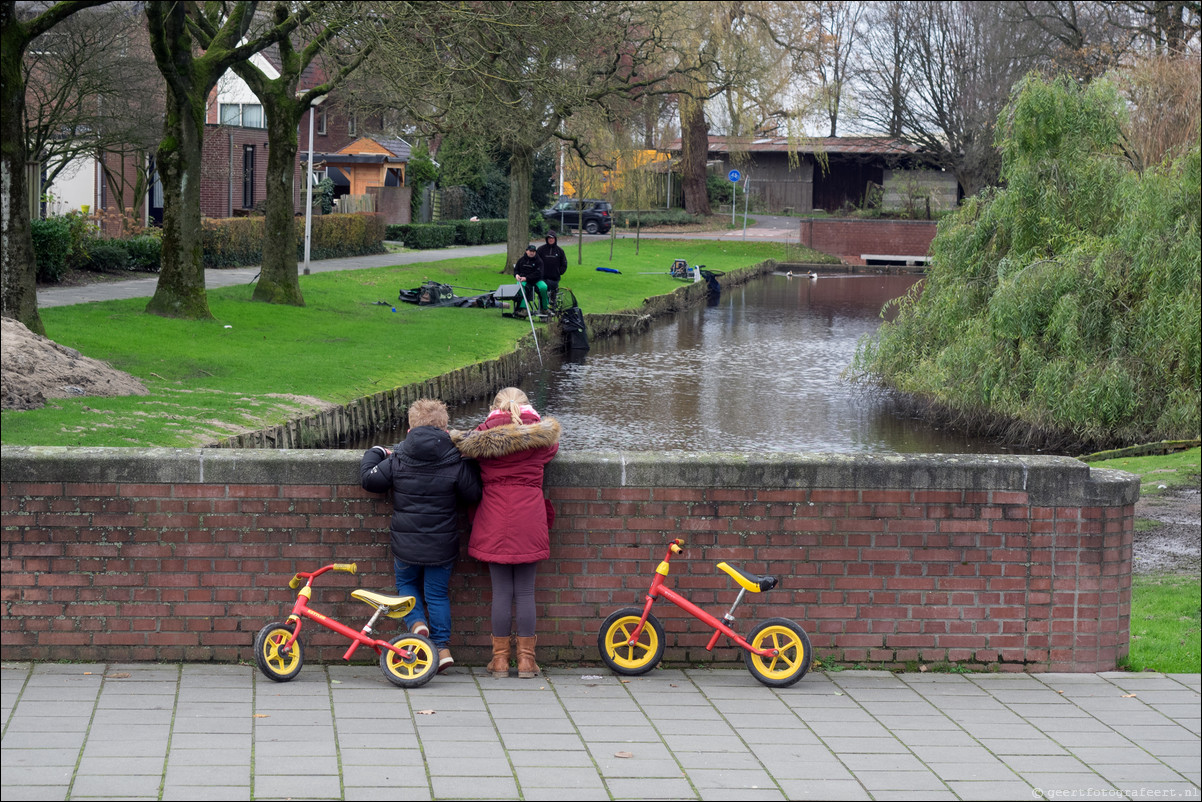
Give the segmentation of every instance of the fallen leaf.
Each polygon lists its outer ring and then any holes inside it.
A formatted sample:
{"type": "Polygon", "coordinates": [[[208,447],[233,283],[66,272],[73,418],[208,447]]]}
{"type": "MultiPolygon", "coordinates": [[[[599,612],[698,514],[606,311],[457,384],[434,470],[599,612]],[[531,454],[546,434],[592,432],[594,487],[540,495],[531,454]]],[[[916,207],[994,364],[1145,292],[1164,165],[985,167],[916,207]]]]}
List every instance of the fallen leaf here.
{"type": "Polygon", "coordinates": [[[111,674],[105,675],[105,679],[109,679],[128,678],[132,675],[128,672],[116,672],[111,674]]]}
{"type": "Polygon", "coordinates": [[[922,665],[918,668],[920,672],[924,673],[928,671],[928,667],[926,665],[922,665]]]}
{"type": "Polygon", "coordinates": [[[342,681],[334,679],[332,679],[331,682],[331,684],[341,684],[342,681]]]}
{"type": "Polygon", "coordinates": [[[616,752],[614,756],[618,758],[633,758],[633,754],[630,752],[624,751],[616,752]]]}
{"type": "Polygon", "coordinates": [[[1138,695],[1134,693],[1130,693],[1132,694],[1125,694],[1121,697],[1123,698],[1134,698],[1138,695]]]}
{"type": "Polygon", "coordinates": [[[420,715],[433,715],[437,712],[434,710],[420,710],[416,712],[420,715]]]}
{"type": "Polygon", "coordinates": [[[677,684],[673,683],[669,683],[669,687],[679,687],[677,684]]]}
{"type": "Polygon", "coordinates": [[[85,671],[87,672],[83,672],[83,675],[91,675],[94,673],[90,671],[85,671]]]}
{"type": "Polygon", "coordinates": [[[270,714],[254,714],[255,719],[256,718],[265,718],[270,717],[270,714]]]}
{"type": "Polygon", "coordinates": [[[836,691],[835,694],[837,696],[842,696],[844,695],[843,692],[839,691],[836,691]]]}

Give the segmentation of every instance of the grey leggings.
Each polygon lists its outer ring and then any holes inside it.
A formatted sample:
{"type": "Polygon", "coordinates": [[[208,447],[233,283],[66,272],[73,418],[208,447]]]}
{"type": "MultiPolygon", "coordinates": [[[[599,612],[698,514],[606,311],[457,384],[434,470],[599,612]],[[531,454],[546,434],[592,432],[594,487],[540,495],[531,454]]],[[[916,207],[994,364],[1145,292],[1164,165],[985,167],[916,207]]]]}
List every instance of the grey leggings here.
{"type": "Polygon", "coordinates": [[[492,605],[491,624],[493,637],[508,637],[511,633],[511,607],[516,607],[517,633],[518,637],[530,637],[535,635],[536,619],[534,594],[537,563],[515,564],[503,564],[489,563],[492,586],[492,605]]]}

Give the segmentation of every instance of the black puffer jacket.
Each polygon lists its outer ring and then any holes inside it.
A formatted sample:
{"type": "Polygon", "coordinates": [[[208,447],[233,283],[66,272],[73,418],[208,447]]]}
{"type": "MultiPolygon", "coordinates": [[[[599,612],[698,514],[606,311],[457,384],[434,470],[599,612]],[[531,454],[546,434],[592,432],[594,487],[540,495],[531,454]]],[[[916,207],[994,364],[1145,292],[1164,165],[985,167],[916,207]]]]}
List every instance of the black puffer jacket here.
{"type": "Polygon", "coordinates": [[[543,279],[549,281],[559,281],[566,272],[567,266],[566,254],[562,248],[557,245],[557,238],[552,231],[545,239],[545,244],[538,248],[536,254],[541,259],[543,266],[543,279]]]}
{"type": "Polygon", "coordinates": [[[458,506],[476,504],[481,499],[482,491],[478,465],[472,460],[463,459],[446,431],[433,427],[425,426],[411,429],[399,447],[388,457],[380,446],[367,450],[361,461],[361,481],[363,488],[371,492],[391,491],[394,508],[390,526],[392,552],[401,561],[416,565],[440,565],[454,560],[459,554],[458,506]]]}

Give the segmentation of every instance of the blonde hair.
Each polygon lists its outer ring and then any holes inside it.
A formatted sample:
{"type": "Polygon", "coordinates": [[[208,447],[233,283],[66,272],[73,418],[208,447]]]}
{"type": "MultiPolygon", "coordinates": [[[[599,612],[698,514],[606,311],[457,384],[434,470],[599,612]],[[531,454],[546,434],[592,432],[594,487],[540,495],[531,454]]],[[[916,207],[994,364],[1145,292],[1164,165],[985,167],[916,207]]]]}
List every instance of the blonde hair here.
{"type": "Polygon", "coordinates": [[[446,430],[449,420],[448,411],[443,401],[432,399],[419,399],[410,406],[407,414],[409,427],[414,428],[422,426],[430,426],[446,430]]]}
{"type": "Polygon", "coordinates": [[[530,404],[528,398],[524,392],[515,387],[507,387],[498,392],[491,405],[491,409],[508,412],[514,424],[521,424],[521,406],[530,404]]]}

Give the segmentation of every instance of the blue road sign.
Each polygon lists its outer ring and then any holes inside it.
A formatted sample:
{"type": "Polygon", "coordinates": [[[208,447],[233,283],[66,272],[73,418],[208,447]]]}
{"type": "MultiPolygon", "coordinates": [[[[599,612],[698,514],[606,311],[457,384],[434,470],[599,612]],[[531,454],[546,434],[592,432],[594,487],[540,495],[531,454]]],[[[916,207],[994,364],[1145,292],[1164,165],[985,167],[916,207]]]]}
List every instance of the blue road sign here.
{"type": "Polygon", "coordinates": [[[740,171],[736,169],[732,169],[728,174],[728,179],[733,183],[737,183],[741,179],[741,175],[740,171]]]}

